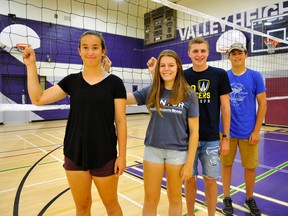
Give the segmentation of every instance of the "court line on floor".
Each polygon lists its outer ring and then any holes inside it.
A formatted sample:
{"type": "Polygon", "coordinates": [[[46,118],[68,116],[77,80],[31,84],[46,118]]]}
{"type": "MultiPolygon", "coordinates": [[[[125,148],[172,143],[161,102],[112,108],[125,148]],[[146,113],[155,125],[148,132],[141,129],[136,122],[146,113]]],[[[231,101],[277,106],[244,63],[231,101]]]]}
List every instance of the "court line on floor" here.
{"type": "MultiPolygon", "coordinates": [[[[127,171],[129,172],[125,172],[123,175],[128,178],[132,179],[132,180],[137,182],[143,185],[144,184],[143,179],[142,180],[138,180],[142,178],[139,178],[140,177],[134,175],[133,173],[131,176],[131,172],[127,171]],[[126,174],[127,173],[129,174],[126,174]]],[[[201,210],[207,213],[207,209],[202,207],[203,206],[196,205],[199,211],[201,210]]],[[[167,195],[167,192],[165,188],[161,187],[161,193],[167,195]]],[[[182,200],[185,204],[186,203],[186,199],[184,198],[182,198],[182,200]]],[[[140,204],[140,205],[142,208],[144,207],[140,204]]],[[[197,212],[196,210],[195,214],[197,212]]],[[[135,168],[134,166],[133,168],[135,168]]],[[[138,169],[137,167],[136,169],[138,169]]],[[[144,197],[144,194],[143,195],[144,197]]]]}
{"type": "MultiPolygon", "coordinates": [[[[9,155],[0,157],[0,159],[12,158],[15,157],[27,155],[36,154],[41,153],[38,151],[33,151],[35,152],[30,152],[19,154],[9,155]]],[[[32,148],[29,150],[34,149],[36,148],[32,148]]]]}
{"type": "MultiPolygon", "coordinates": [[[[31,142],[21,137],[22,136],[17,135],[17,138],[18,136],[20,140],[21,139],[26,142],[30,144],[32,146],[44,153],[46,154],[49,153],[49,152],[45,150],[41,147],[39,147],[31,142]]],[[[64,161],[59,159],[59,158],[49,154],[49,156],[55,159],[55,160],[59,160],[58,161],[63,163],[64,161]]],[[[61,145],[56,148],[58,148],[62,147],[62,145],[61,145]]],[[[54,143],[55,145],[57,144],[55,143],[54,143]]],[[[52,143],[51,141],[50,143],[52,143]]]]}
{"type": "Polygon", "coordinates": [[[19,211],[20,199],[21,193],[27,178],[37,164],[41,161],[48,155],[49,155],[53,152],[57,150],[57,149],[61,147],[62,146],[59,146],[54,149],[46,154],[42,157],[36,162],[31,167],[26,173],[22,179],[17,189],[16,194],[14,200],[13,210],[13,214],[14,216],[18,216],[19,215],[19,211]]]}
{"type": "MultiPolygon", "coordinates": [[[[207,209],[205,203],[199,200],[196,200],[195,204],[195,208],[194,213],[196,213],[200,211],[203,211],[207,213],[207,209]]],[[[141,173],[143,173],[143,169],[136,166],[132,166],[134,167],[130,167],[130,169],[125,172],[128,173],[133,176],[143,180],[143,176],[140,175],[136,173],[133,173],[133,169],[141,173]]],[[[166,182],[166,178],[164,175],[162,179],[162,184],[161,189],[162,193],[163,193],[167,195],[166,189],[167,191],[166,184],[164,186],[163,182],[166,182]]],[[[197,190],[197,194],[199,194],[205,197],[205,195],[203,191],[197,190]]],[[[184,195],[184,193],[182,193],[182,200],[185,204],[186,203],[186,199],[184,195]]],[[[218,207],[216,212],[221,213],[220,209],[218,207]]],[[[182,190],[184,190],[184,185],[182,185],[182,190]]],[[[140,162],[139,165],[142,165],[140,162]]],[[[186,215],[188,214],[185,214],[182,216],[186,215]]]]}
{"type": "MultiPolygon", "coordinates": [[[[44,181],[32,184],[25,185],[23,188],[30,188],[36,186],[43,185],[45,184],[54,182],[65,179],[66,181],[66,177],[60,177],[62,178],[51,179],[53,180],[44,181]]],[[[0,195],[2,193],[12,192],[10,191],[15,191],[18,189],[16,188],[13,188],[9,189],[0,191],[0,195]]]]}
{"type": "MultiPolygon", "coordinates": [[[[265,200],[271,202],[285,206],[287,206],[288,208],[288,202],[287,202],[273,198],[259,194],[259,193],[254,192],[254,196],[265,200]]],[[[232,190],[230,190],[230,192],[231,196],[239,192],[247,193],[246,192],[245,187],[246,189],[246,185],[247,184],[243,183],[242,184],[235,187],[236,186],[231,186],[232,190]]],[[[277,172],[280,172],[277,170],[269,170],[265,172],[256,177],[256,179],[255,183],[256,183],[272,175],[277,172]]],[[[285,162],[277,166],[276,168],[281,169],[282,169],[288,166],[288,161],[285,162]]],[[[219,196],[219,198],[223,199],[224,197],[223,193],[222,195],[219,196]]],[[[222,186],[222,183],[221,184],[222,186]]]]}
{"type": "MultiPolygon", "coordinates": [[[[28,166],[20,166],[7,169],[4,169],[0,170],[0,172],[14,171],[15,170],[22,169],[26,169],[31,167],[31,165],[26,165],[28,166]]],[[[41,163],[37,164],[40,166],[43,165],[52,164],[50,163],[60,162],[58,161],[48,161],[50,162],[41,163]]]]}
{"type": "MultiPolygon", "coordinates": [[[[35,148],[37,147],[31,147],[29,148],[15,149],[13,150],[1,151],[0,154],[6,153],[10,153],[23,151],[28,150],[37,149],[40,147],[35,148]]],[[[49,145],[41,146],[41,148],[55,147],[56,146],[63,145],[61,144],[56,144],[52,145],[49,145]]],[[[4,157],[0,157],[0,158],[11,157],[9,156],[2,156],[4,157]]],[[[13,157],[13,156],[14,155],[10,156],[13,157]]]]}
{"type": "Polygon", "coordinates": [[[42,128],[44,127],[35,128],[31,128],[16,130],[4,131],[0,131],[0,135],[2,133],[11,133],[22,132],[34,130],[41,130],[48,129],[61,128],[66,127],[66,125],[64,126],[58,126],[50,127],[44,128],[46,127],[42,128]]]}
{"type": "Polygon", "coordinates": [[[288,140],[279,139],[269,138],[264,138],[264,137],[261,139],[267,140],[280,142],[284,142],[284,143],[288,142],[288,140]]]}
{"type": "MultiPolygon", "coordinates": [[[[270,170],[274,170],[280,172],[287,173],[288,175],[288,170],[287,170],[280,168],[266,165],[262,164],[259,164],[258,167],[263,168],[270,170]]],[[[241,160],[239,159],[235,159],[236,162],[241,163],[241,160]]],[[[286,163],[285,161],[284,163],[286,163]]]]}

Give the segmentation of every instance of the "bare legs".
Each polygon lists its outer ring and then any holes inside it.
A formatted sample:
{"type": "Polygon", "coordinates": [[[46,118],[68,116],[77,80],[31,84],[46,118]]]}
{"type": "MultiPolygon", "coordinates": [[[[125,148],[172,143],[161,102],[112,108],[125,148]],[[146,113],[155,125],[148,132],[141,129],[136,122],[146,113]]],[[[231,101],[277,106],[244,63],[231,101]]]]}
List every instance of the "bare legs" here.
{"type": "Polygon", "coordinates": [[[117,190],[118,181],[118,177],[113,176],[115,175],[104,177],[95,177],[91,175],[89,171],[66,171],[66,175],[70,186],[71,191],[76,207],[76,216],[91,216],[91,206],[92,202],[91,193],[91,186],[93,181],[97,188],[100,196],[105,207],[107,212],[107,215],[112,216],[123,216],[122,211],[118,201],[117,190]]]}
{"type": "Polygon", "coordinates": [[[222,174],[222,180],[224,195],[224,197],[230,197],[230,189],[232,174],[232,164],[231,166],[227,166],[222,164],[221,172],[222,174]]]}
{"type": "Polygon", "coordinates": [[[195,176],[191,178],[190,179],[185,181],[185,192],[186,200],[187,212],[187,216],[193,216],[194,214],[194,209],[196,197],[197,187],[197,182],[196,184],[197,177],[195,176]]]}
{"type": "Polygon", "coordinates": [[[246,198],[248,199],[252,197],[253,197],[255,183],[256,177],[256,168],[250,169],[245,168],[245,176],[246,192],[246,198]]]}
{"type": "Polygon", "coordinates": [[[216,210],[217,201],[218,191],[218,186],[216,180],[217,179],[210,178],[205,176],[203,177],[205,184],[205,195],[207,203],[208,215],[211,216],[215,216],[216,210]]]}
{"type": "Polygon", "coordinates": [[[91,194],[91,190],[92,178],[89,172],[79,171],[66,171],[66,175],[69,183],[71,192],[76,206],[76,216],[90,216],[91,214],[90,210],[91,208],[92,201],[91,194]]]}
{"type": "MultiPolygon", "coordinates": [[[[214,216],[216,211],[217,198],[218,194],[218,186],[216,180],[217,179],[209,178],[205,176],[202,178],[204,179],[205,187],[205,195],[207,203],[208,215],[210,216],[214,216]]],[[[185,191],[187,210],[187,214],[188,216],[192,216],[194,215],[194,211],[196,195],[197,190],[196,177],[192,177],[192,178],[186,181],[185,182],[185,191]]]]}
{"type": "Polygon", "coordinates": [[[180,172],[183,165],[175,165],[156,163],[149,162],[144,160],[143,164],[144,166],[144,188],[145,194],[143,212],[142,211],[143,216],[153,216],[157,215],[157,207],[159,203],[161,190],[161,186],[164,170],[166,170],[167,186],[167,190],[169,202],[169,216],[182,216],[182,181],[180,177],[180,172]]]}
{"type": "MultiPolygon", "coordinates": [[[[247,199],[253,197],[255,183],[256,175],[256,168],[249,169],[245,168],[245,175],[244,175],[246,187],[246,197],[247,199]]],[[[224,195],[224,197],[230,197],[230,189],[232,174],[232,166],[233,165],[229,166],[222,165],[222,180],[224,195]]]]}

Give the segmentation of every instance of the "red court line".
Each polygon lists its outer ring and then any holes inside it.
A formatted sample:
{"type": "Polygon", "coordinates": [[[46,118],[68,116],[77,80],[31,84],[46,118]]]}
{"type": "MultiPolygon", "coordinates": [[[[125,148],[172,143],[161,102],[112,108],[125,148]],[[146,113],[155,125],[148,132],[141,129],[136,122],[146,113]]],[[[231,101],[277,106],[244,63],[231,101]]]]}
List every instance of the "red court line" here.
{"type": "MultiPolygon", "coordinates": [[[[44,153],[40,151],[36,151],[34,152],[25,153],[21,154],[11,155],[0,157],[0,159],[5,158],[9,158],[21,156],[34,154],[37,153],[37,154],[40,153],[44,153]]],[[[50,151],[52,150],[48,150],[46,151],[50,151]]]]}

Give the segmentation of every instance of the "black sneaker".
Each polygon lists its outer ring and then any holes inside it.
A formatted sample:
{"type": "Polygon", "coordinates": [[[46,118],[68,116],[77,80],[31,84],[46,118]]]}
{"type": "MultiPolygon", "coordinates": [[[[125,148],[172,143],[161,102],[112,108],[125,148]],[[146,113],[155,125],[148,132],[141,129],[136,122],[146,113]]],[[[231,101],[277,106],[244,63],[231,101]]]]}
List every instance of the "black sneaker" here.
{"type": "Polygon", "coordinates": [[[223,200],[222,213],[226,215],[227,216],[232,216],[234,212],[233,206],[232,205],[232,201],[230,197],[225,197],[223,200]]]}
{"type": "Polygon", "coordinates": [[[254,216],[261,216],[261,212],[258,208],[256,204],[256,202],[254,198],[249,198],[249,199],[245,201],[244,206],[248,209],[250,210],[250,214],[254,216]]]}

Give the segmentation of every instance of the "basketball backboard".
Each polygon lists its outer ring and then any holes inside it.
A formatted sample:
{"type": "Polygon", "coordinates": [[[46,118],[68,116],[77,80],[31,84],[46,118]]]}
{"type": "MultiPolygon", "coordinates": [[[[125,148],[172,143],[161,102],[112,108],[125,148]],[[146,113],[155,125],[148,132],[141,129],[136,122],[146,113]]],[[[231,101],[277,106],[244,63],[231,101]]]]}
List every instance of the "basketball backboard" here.
{"type": "Polygon", "coordinates": [[[228,51],[230,46],[235,43],[242,43],[246,48],[246,41],[247,41],[246,37],[241,31],[232,29],[225,32],[219,37],[216,43],[216,52],[221,53],[222,57],[222,60],[227,59],[228,55],[228,51]]]}
{"type": "Polygon", "coordinates": [[[17,44],[29,44],[34,49],[36,49],[40,47],[40,39],[37,33],[31,28],[21,24],[12,24],[3,29],[0,35],[1,45],[2,49],[6,50],[6,51],[10,52],[14,50],[17,51],[17,44]]]}
{"type": "MultiPolygon", "coordinates": [[[[267,36],[271,36],[287,42],[286,44],[281,42],[275,47],[275,51],[280,50],[288,50],[288,13],[279,15],[255,20],[251,22],[251,26],[253,30],[258,31],[264,34],[267,34],[267,36]]],[[[258,52],[264,52],[269,50],[265,44],[265,40],[268,37],[266,37],[253,34],[251,36],[251,52],[255,53],[258,52]]]]}

